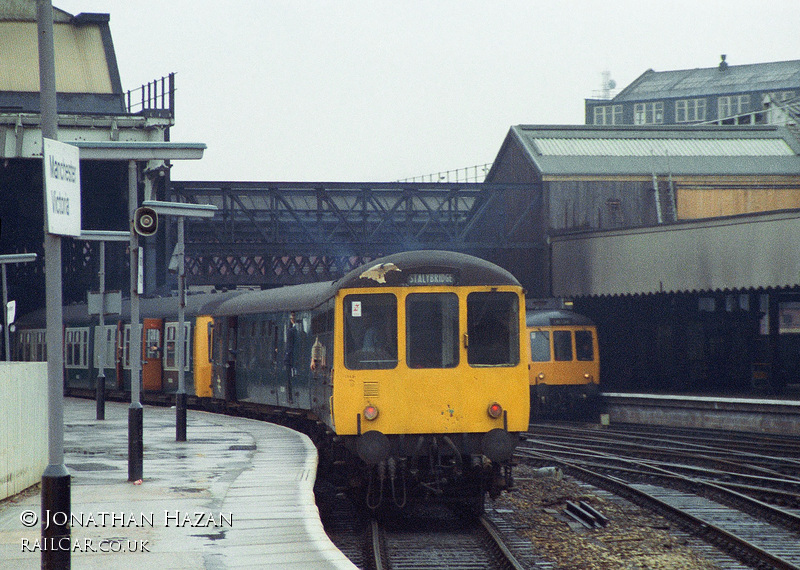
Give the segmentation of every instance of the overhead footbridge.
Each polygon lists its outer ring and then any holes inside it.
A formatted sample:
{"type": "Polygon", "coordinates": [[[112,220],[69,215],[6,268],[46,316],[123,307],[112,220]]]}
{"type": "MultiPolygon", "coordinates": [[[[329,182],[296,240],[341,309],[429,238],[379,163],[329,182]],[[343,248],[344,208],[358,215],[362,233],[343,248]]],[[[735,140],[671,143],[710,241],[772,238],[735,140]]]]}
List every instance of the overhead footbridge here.
{"type": "Polygon", "coordinates": [[[534,245],[527,231],[538,205],[525,185],[464,183],[324,183],[216,182],[180,182],[172,181],[169,200],[217,206],[218,213],[210,220],[186,220],[186,269],[188,284],[224,287],[247,285],[264,287],[333,279],[373,258],[400,251],[419,249],[445,249],[497,260],[510,252],[528,250],[534,245]]]}

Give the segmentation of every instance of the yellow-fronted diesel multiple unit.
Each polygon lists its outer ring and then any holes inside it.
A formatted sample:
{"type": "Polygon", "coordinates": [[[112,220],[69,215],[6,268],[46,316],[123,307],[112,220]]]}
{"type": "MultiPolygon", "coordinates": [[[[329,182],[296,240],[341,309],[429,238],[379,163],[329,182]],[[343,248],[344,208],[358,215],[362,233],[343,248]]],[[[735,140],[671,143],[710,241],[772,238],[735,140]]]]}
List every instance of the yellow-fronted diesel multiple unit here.
{"type": "MultiPolygon", "coordinates": [[[[336,281],[290,286],[267,290],[189,295],[185,309],[186,388],[195,397],[256,406],[306,427],[319,446],[322,463],[346,468],[346,479],[371,508],[392,503],[401,507],[413,499],[466,502],[469,508],[481,510],[486,492],[494,495],[511,486],[512,454],[529,418],[528,341],[526,336],[523,289],[510,273],[495,265],[469,255],[439,251],[417,251],[389,255],[354,270],[336,281]]],[[[65,308],[65,321],[74,341],[69,354],[88,356],[68,361],[67,388],[91,388],[99,370],[92,357],[95,335],[115,378],[109,388],[130,388],[130,325],[126,313],[99,336],[89,333],[93,323],[84,308],[65,308]]],[[[143,373],[145,391],[175,392],[179,386],[177,299],[142,299],[140,304],[146,327],[142,357],[148,361],[143,373]]],[[[39,353],[32,342],[20,343],[19,354],[39,353]]],[[[31,320],[26,327],[41,326],[31,320]]]]}

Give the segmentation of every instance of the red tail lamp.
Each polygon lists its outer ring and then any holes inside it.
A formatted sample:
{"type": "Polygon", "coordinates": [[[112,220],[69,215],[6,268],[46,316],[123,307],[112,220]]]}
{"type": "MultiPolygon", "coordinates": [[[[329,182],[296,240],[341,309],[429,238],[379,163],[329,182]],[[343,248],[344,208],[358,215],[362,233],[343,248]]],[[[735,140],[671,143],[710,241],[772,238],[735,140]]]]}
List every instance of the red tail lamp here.
{"type": "Polygon", "coordinates": [[[499,418],[502,414],[503,410],[501,405],[495,401],[494,403],[490,404],[487,410],[489,416],[495,419],[499,418]]]}
{"type": "Polygon", "coordinates": [[[365,419],[370,421],[375,420],[378,416],[379,412],[377,407],[369,405],[364,408],[363,414],[365,419]]]}

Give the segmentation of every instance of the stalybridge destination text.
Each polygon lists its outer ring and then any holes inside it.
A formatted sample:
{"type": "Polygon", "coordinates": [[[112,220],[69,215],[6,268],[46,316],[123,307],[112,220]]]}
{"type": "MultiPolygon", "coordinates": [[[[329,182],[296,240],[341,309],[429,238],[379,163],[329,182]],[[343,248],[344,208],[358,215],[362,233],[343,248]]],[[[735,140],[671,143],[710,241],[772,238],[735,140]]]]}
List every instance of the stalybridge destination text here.
{"type": "MultiPolygon", "coordinates": [[[[86,513],[69,513],[46,510],[44,514],[44,518],[41,522],[44,529],[54,526],[65,526],[85,528],[104,528],[127,527],[134,528],[162,526],[167,527],[206,528],[233,527],[233,514],[220,512],[167,510],[160,513],[151,512],[145,513],[102,511],[86,513]]],[[[34,526],[38,521],[31,525],[32,517],[25,519],[21,517],[25,526],[34,526]]],[[[25,513],[33,514],[32,510],[25,513]]]]}

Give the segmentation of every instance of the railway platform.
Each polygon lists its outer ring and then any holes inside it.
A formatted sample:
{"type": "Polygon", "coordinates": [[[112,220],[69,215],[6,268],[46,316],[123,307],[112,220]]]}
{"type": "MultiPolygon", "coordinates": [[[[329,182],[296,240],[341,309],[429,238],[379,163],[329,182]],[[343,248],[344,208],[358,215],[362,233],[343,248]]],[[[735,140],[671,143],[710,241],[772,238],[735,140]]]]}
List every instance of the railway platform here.
{"type": "Polygon", "coordinates": [[[800,436],[800,399],[795,396],[779,399],[690,395],[639,394],[631,393],[602,393],[601,397],[610,422],[724,430],[800,436]]]}
{"type": "MultiPolygon", "coordinates": [[[[175,408],[144,407],[144,462],[142,482],[128,482],[127,430],[128,404],[106,402],[106,420],[96,421],[94,400],[65,399],[65,463],[71,475],[71,566],[76,569],[143,568],[173,569],[192,568],[224,569],[229,568],[356,568],[329,540],[323,529],[313,495],[317,463],[316,449],[306,436],[277,425],[241,418],[234,418],[189,410],[186,442],[175,442],[175,408]]],[[[42,519],[40,492],[30,490],[0,503],[0,559],[3,567],[18,570],[40,568],[42,561],[42,519]]]]}

